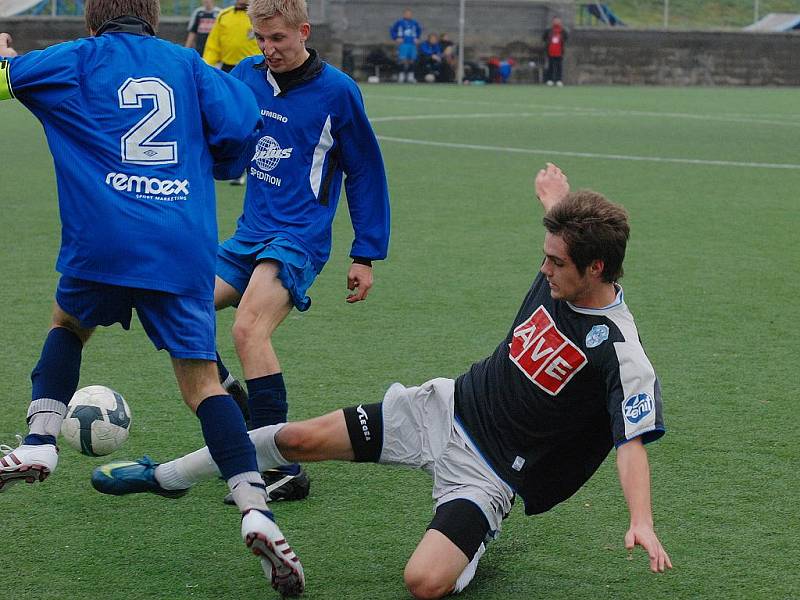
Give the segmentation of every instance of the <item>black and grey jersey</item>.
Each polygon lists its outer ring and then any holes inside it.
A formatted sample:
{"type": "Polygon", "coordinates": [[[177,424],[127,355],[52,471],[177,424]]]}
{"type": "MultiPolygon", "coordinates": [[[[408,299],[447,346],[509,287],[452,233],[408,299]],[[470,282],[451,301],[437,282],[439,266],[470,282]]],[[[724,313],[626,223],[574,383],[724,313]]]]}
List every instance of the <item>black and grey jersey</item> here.
{"type": "Polygon", "coordinates": [[[546,278],[540,273],[529,290],[506,338],[490,357],[476,363],[456,381],[455,402],[456,418],[495,471],[523,498],[527,515],[543,512],[575,493],[599,467],[611,449],[639,436],[646,443],[660,438],[664,432],[659,381],[641,343],[634,321],[619,287],[615,303],[602,309],[584,309],[551,297],[546,278]]]}

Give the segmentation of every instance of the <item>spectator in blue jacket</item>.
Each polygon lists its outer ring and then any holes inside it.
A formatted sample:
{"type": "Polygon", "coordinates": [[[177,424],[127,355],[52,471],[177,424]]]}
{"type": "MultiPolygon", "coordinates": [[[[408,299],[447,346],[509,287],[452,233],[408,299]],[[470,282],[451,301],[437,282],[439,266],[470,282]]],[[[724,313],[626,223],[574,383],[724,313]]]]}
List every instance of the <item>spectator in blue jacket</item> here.
{"type": "Polygon", "coordinates": [[[421,36],[422,28],[418,22],[412,18],[412,9],[406,8],[403,13],[403,18],[395,22],[390,29],[390,34],[392,38],[398,46],[398,60],[402,69],[398,77],[399,82],[403,82],[416,83],[413,70],[414,65],[417,59],[417,44],[421,36]]]}
{"type": "Polygon", "coordinates": [[[419,48],[418,73],[421,78],[430,83],[440,79],[441,72],[443,51],[437,34],[432,33],[427,36],[427,39],[420,44],[419,48]]]}

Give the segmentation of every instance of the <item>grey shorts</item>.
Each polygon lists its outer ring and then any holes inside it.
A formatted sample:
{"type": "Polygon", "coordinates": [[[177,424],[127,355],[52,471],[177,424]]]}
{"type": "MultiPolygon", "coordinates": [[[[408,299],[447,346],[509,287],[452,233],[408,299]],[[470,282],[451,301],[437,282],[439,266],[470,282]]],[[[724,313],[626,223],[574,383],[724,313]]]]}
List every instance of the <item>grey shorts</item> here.
{"type": "Polygon", "coordinates": [[[454,383],[453,379],[437,378],[416,387],[406,387],[398,383],[393,384],[386,392],[383,403],[383,446],[379,463],[425,469],[433,478],[433,497],[437,506],[456,499],[466,499],[476,504],[484,513],[494,537],[499,532],[503,518],[510,512],[514,493],[509,486],[499,478],[482,457],[454,418],[454,383]]]}

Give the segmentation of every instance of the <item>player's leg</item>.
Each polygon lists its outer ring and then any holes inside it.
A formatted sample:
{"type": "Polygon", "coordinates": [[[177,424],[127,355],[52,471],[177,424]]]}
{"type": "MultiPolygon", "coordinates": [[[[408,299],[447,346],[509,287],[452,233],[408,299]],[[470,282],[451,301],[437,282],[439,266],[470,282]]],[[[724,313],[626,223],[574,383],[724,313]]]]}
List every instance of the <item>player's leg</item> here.
{"type": "MultiPolygon", "coordinates": [[[[256,256],[257,263],[250,277],[238,308],[233,330],[234,343],[243,368],[247,387],[251,429],[286,422],[288,417],[287,391],[280,363],[272,345],[272,334],[295,306],[300,311],[307,310],[311,303],[306,293],[316,276],[316,272],[307,254],[291,242],[278,238],[269,242],[256,256]]],[[[298,463],[263,472],[271,500],[293,500],[305,498],[310,491],[310,480],[298,463]]]]}
{"type": "Polygon", "coordinates": [[[6,445],[2,448],[4,456],[0,458],[0,493],[12,484],[21,481],[31,483],[42,481],[55,470],[58,460],[56,441],[67,410],[67,406],[78,385],[83,346],[94,331],[94,327],[85,327],[80,320],[62,308],[59,302],[72,307],[72,300],[79,296],[83,297],[83,306],[75,304],[75,313],[90,316],[90,309],[96,297],[91,290],[87,290],[81,281],[62,277],[57,290],[50,329],[43,345],[40,358],[31,375],[32,395],[27,415],[29,433],[14,450],[6,445]]]}
{"type": "MultiPolygon", "coordinates": [[[[357,462],[376,462],[432,469],[435,454],[440,454],[446,445],[452,421],[452,411],[435,391],[440,382],[444,382],[445,394],[452,391],[452,380],[435,380],[423,386],[409,389],[397,383],[389,388],[382,403],[362,404],[304,421],[266,426],[249,432],[255,447],[260,470],[288,464],[294,461],[309,462],[329,460],[351,460],[357,462]],[[434,422],[438,425],[434,428],[427,425],[434,422]],[[435,401],[427,402],[434,395],[435,401]]],[[[147,491],[156,492],[155,486],[165,490],[185,491],[194,484],[218,477],[220,472],[207,447],[158,466],[146,460],[135,463],[113,463],[96,469],[93,484],[100,492],[119,495],[147,491]],[[148,489],[137,487],[134,472],[146,470],[153,486],[148,489]],[[141,464],[131,471],[120,467],[141,464]]]]}
{"type": "Polygon", "coordinates": [[[277,527],[267,506],[266,486],[258,469],[254,448],[241,413],[230,395],[226,394],[218,381],[215,357],[215,314],[213,302],[170,294],[144,290],[136,293],[135,305],[144,329],[157,348],[169,350],[178,384],[185,402],[198,417],[209,452],[231,491],[233,499],[243,516],[241,533],[248,547],[262,558],[262,567],[276,589],[287,595],[296,595],[302,591],[304,583],[302,567],[277,527]]]}
{"type": "MultiPolygon", "coordinates": [[[[230,394],[237,404],[250,428],[250,415],[247,401],[248,396],[246,391],[239,381],[229,371],[225,365],[218,351],[216,357],[219,380],[226,392],[230,394]]],[[[236,306],[240,301],[242,294],[238,289],[220,277],[216,275],[214,291],[214,307],[218,311],[231,306],[236,306]]],[[[249,275],[249,270],[244,269],[240,276],[242,291],[246,286],[249,275]]]]}
{"type": "MultiPolygon", "coordinates": [[[[255,447],[259,471],[263,471],[298,461],[307,462],[330,460],[365,460],[362,455],[356,455],[353,440],[355,436],[363,437],[363,430],[357,416],[352,416],[350,425],[346,422],[345,413],[356,409],[345,409],[304,421],[266,426],[249,432],[250,439],[255,447]]],[[[154,463],[147,457],[134,462],[124,461],[113,462],[96,469],[92,479],[94,487],[100,492],[115,495],[143,492],[150,492],[173,498],[184,495],[192,485],[217,478],[221,473],[208,448],[205,447],[177,459],[161,464],[154,463]]],[[[380,412],[380,404],[366,406],[375,420],[380,412]]],[[[373,438],[377,444],[381,439],[380,429],[377,425],[372,427],[377,434],[373,438]]],[[[371,456],[376,457],[381,452],[373,450],[371,456]]]]}
{"type": "MultiPolygon", "coordinates": [[[[409,393],[398,389],[395,412],[409,414],[422,426],[423,435],[422,448],[427,448],[433,463],[429,469],[434,479],[433,495],[437,502],[435,515],[425,535],[407,564],[404,577],[408,589],[417,598],[438,598],[448,594],[462,591],[474,577],[478,563],[485,550],[485,542],[498,534],[504,517],[511,510],[514,492],[494,472],[471,444],[453,417],[454,403],[453,380],[432,380],[413,393],[414,402],[406,404],[409,393]]],[[[390,458],[385,448],[382,462],[390,458]]],[[[387,431],[391,431],[390,421],[386,418],[387,431]]]]}
{"type": "Polygon", "coordinates": [[[484,541],[489,530],[489,523],[480,508],[471,501],[464,499],[455,499],[438,506],[434,518],[424,536],[407,563],[404,573],[404,581],[410,593],[417,599],[434,599],[462,591],[473,578],[479,561],[485,551],[484,541]]]}
{"type": "MultiPolygon", "coordinates": [[[[261,377],[281,373],[281,367],[272,344],[273,333],[290,312],[293,306],[291,296],[278,277],[280,266],[276,261],[266,260],[256,266],[245,291],[238,306],[232,332],[234,343],[242,365],[245,377],[248,382],[261,377]]],[[[285,398],[277,398],[269,403],[265,402],[257,408],[268,414],[258,417],[271,419],[273,411],[285,417],[285,398]]],[[[260,423],[260,425],[273,423],[260,423]]]]}
{"type": "Polygon", "coordinates": [[[286,595],[297,595],[303,592],[304,576],[301,564],[274,522],[274,517],[267,505],[266,487],[257,466],[255,451],[242,416],[232,398],[225,393],[218,381],[215,362],[211,360],[195,360],[177,359],[173,357],[173,366],[184,399],[198,417],[209,452],[230,489],[235,503],[242,514],[241,533],[246,545],[258,556],[262,557],[262,567],[275,589],[286,595]]]}

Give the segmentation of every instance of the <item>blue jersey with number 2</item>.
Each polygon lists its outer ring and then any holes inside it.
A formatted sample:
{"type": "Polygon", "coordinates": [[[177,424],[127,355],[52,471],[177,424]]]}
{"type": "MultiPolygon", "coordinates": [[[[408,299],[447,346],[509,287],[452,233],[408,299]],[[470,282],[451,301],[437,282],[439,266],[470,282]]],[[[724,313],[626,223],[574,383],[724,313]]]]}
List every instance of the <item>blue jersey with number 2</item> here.
{"type": "Polygon", "coordinates": [[[143,33],[111,32],[29,53],[0,64],[0,76],[5,77],[0,96],[16,98],[32,111],[43,125],[54,161],[62,226],[62,242],[56,268],[65,275],[110,284],[157,290],[203,298],[213,298],[217,232],[213,173],[222,178],[236,176],[243,168],[254,133],[260,126],[260,114],[251,91],[237,80],[204,64],[197,53],[143,33]]]}

